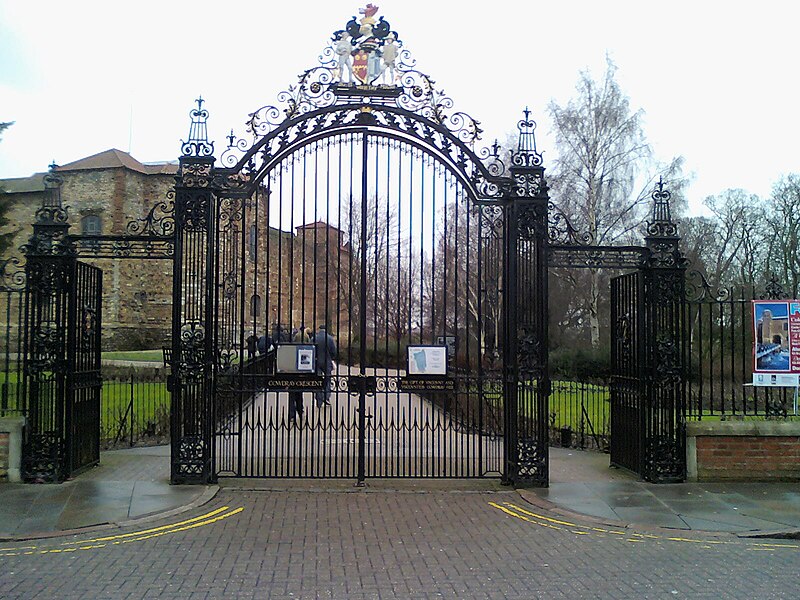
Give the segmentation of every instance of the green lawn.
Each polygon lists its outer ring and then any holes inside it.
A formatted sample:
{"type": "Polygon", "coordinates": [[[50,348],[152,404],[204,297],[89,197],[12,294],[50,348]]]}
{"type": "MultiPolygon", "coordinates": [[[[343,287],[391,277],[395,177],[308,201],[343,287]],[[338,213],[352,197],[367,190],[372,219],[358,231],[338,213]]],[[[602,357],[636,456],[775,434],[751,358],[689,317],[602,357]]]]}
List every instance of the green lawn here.
{"type": "Polygon", "coordinates": [[[163,363],[163,352],[160,348],[159,350],[124,351],[102,352],[102,360],[114,360],[137,361],[146,362],[163,363]]]}
{"type": "Polygon", "coordinates": [[[169,406],[170,396],[167,391],[166,383],[162,381],[134,381],[132,387],[129,381],[120,381],[112,380],[104,382],[101,399],[101,424],[102,438],[114,440],[122,426],[123,439],[127,439],[131,430],[131,413],[133,417],[133,426],[134,438],[139,438],[144,434],[164,436],[168,433],[169,423],[169,406]],[[130,409],[132,400],[132,413],[130,409]]]}

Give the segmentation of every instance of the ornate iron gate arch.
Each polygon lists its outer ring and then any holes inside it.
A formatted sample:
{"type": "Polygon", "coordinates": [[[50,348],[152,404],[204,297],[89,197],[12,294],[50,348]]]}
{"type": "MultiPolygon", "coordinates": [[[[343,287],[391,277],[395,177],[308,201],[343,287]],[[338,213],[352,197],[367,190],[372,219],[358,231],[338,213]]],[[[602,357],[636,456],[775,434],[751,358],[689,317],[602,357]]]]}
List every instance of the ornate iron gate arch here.
{"type": "MultiPolygon", "coordinates": [[[[173,338],[173,482],[209,481],[222,476],[387,477],[501,477],[510,482],[546,477],[546,454],[540,454],[532,417],[518,403],[521,377],[532,392],[524,402],[546,403],[545,301],[517,302],[523,293],[546,286],[547,191],[530,119],[522,120],[520,145],[508,175],[495,147],[478,153],[473,149],[481,129],[473,118],[449,110],[453,103],[434,89],[432,79],[416,70],[404,48],[396,56],[397,77],[380,86],[368,78],[356,84],[345,82],[334,58],[342,33],[322,55],[322,65],[302,74],[298,85],[280,96],[287,108],[264,107],[251,114],[247,124],[252,141],[230,135],[218,168],[205,133],[208,114],[198,101],[176,188],[176,223],[173,338]],[[303,329],[324,324],[337,335],[339,356],[334,370],[287,374],[269,346],[290,346],[291,337],[300,345],[303,329]],[[409,347],[440,362],[441,369],[413,377],[407,367],[409,347]],[[297,415],[298,390],[324,400],[329,386],[331,406],[297,415]],[[263,302],[265,312],[247,310],[263,302]]],[[[385,21],[373,28],[367,16],[360,25],[373,35],[353,35],[355,56],[376,44],[385,50],[398,40],[385,21]]],[[[305,344],[320,353],[320,343],[305,344]]]]}

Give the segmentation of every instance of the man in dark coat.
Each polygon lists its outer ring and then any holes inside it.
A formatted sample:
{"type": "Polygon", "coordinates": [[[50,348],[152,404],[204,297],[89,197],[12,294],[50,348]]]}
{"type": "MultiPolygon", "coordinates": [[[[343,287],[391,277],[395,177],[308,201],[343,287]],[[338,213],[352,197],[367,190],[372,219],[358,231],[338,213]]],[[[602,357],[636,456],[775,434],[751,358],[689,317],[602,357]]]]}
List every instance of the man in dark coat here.
{"type": "Polygon", "coordinates": [[[331,386],[331,376],[334,361],[337,357],[337,349],[336,344],[332,335],[328,333],[326,324],[322,323],[319,327],[314,339],[316,351],[317,374],[325,376],[324,391],[315,392],[315,398],[317,407],[330,406],[331,386]]]}

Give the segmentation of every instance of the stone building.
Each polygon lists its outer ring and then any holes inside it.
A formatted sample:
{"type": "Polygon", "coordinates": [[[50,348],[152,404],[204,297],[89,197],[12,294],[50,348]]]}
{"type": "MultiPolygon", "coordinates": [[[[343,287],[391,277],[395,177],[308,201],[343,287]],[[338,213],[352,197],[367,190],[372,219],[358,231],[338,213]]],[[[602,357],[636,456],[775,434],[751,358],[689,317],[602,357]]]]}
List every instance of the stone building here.
{"type": "MultiPolygon", "coordinates": [[[[244,207],[220,207],[242,217],[225,220],[221,226],[233,229],[220,237],[228,241],[219,247],[219,297],[221,317],[222,334],[230,348],[241,336],[241,328],[261,334],[268,333],[276,322],[290,329],[302,325],[315,328],[325,320],[342,331],[349,328],[349,313],[344,298],[349,285],[350,259],[349,249],[338,229],[322,222],[296,226],[290,232],[271,227],[259,215],[269,215],[268,194],[263,193],[248,201],[244,207]],[[231,289],[226,282],[238,282],[231,289]]],[[[170,192],[174,186],[178,162],[142,163],[123,151],[112,149],[57,167],[56,171],[62,177],[61,196],[69,214],[70,233],[86,235],[123,235],[130,233],[128,224],[143,220],[155,205],[165,202],[164,209],[171,210],[170,192]]],[[[158,348],[170,342],[172,312],[172,261],[136,258],[98,259],[83,256],[81,260],[103,269],[102,333],[104,350],[147,349],[158,348]]],[[[10,201],[7,231],[14,233],[11,248],[0,260],[22,255],[20,248],[30,237],[35,216],[45,194],[44,172],[29,177],[0,181],[10,201]]]]}
{"type": "MultiPolygon", "coordinates": [[[[87,235],[124,234],[128,223],[145,217],[155,203],[167,200],[167,194],[173,187],[178,162],[142,163],[123,151],[112,149],[57,167],[56,171],[64,179],[60,194],[69,214],[70,232],[87,235]]],[[[103,345],[105,349],[159,348],[168,339],[171,314],[172,263],[168,260],[82,259],[101,268],[103,272],[103,345]]],[[[9,219],[14,238],[9,254],[20,255],[20,247],[28,241],[35,216],[45,194],[44,173],[37,173],[30,177],[4,180],[0,184],[9,196],[10,204],[9,219]]]]}

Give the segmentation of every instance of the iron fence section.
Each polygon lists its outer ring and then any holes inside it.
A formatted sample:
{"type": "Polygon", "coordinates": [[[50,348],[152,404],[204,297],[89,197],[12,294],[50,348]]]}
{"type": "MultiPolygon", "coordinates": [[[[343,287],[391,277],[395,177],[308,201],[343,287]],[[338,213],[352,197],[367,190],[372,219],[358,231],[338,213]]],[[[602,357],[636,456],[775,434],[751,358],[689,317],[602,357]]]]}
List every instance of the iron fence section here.
{"type": "Polygon", "coordinates": [[[759,299],[752,286],[734,292],[728,289],[713,295],[707,289],[687,303],[687,327],[689,343],[689,359],[687,363],[687,420],[742,418],[797,418],[796,389],[784,388],[756,387],[752,385],[753,365],[753,323],[752,300],[759,299]]]}
{"type": "Polygon", "coordinates": [[[162,369],[132,369],[118,370],[104,374],[101,401],[100,438],[103,448],[165,443],[169,440],[170,427],[170,395],[167,388],[167,373],[162,369]]]}
{"type": "Polygon", "coordinates": [[[608,451],[610,442],[610,391],[609,386],[577,381],[554,381],[551,386],[549,422],[550,436],[550,445],[580,449],[608,451]]]}
{"type": "Polygon", "coordinates": [[[23,339],[21,326],[24,322],[24,290],[0,287],[0,417],[9,416],[24,416],[27,412],[25,401],[26,396],[24,392],[24,379],[22,371],[22,345],[23,339]]]}

